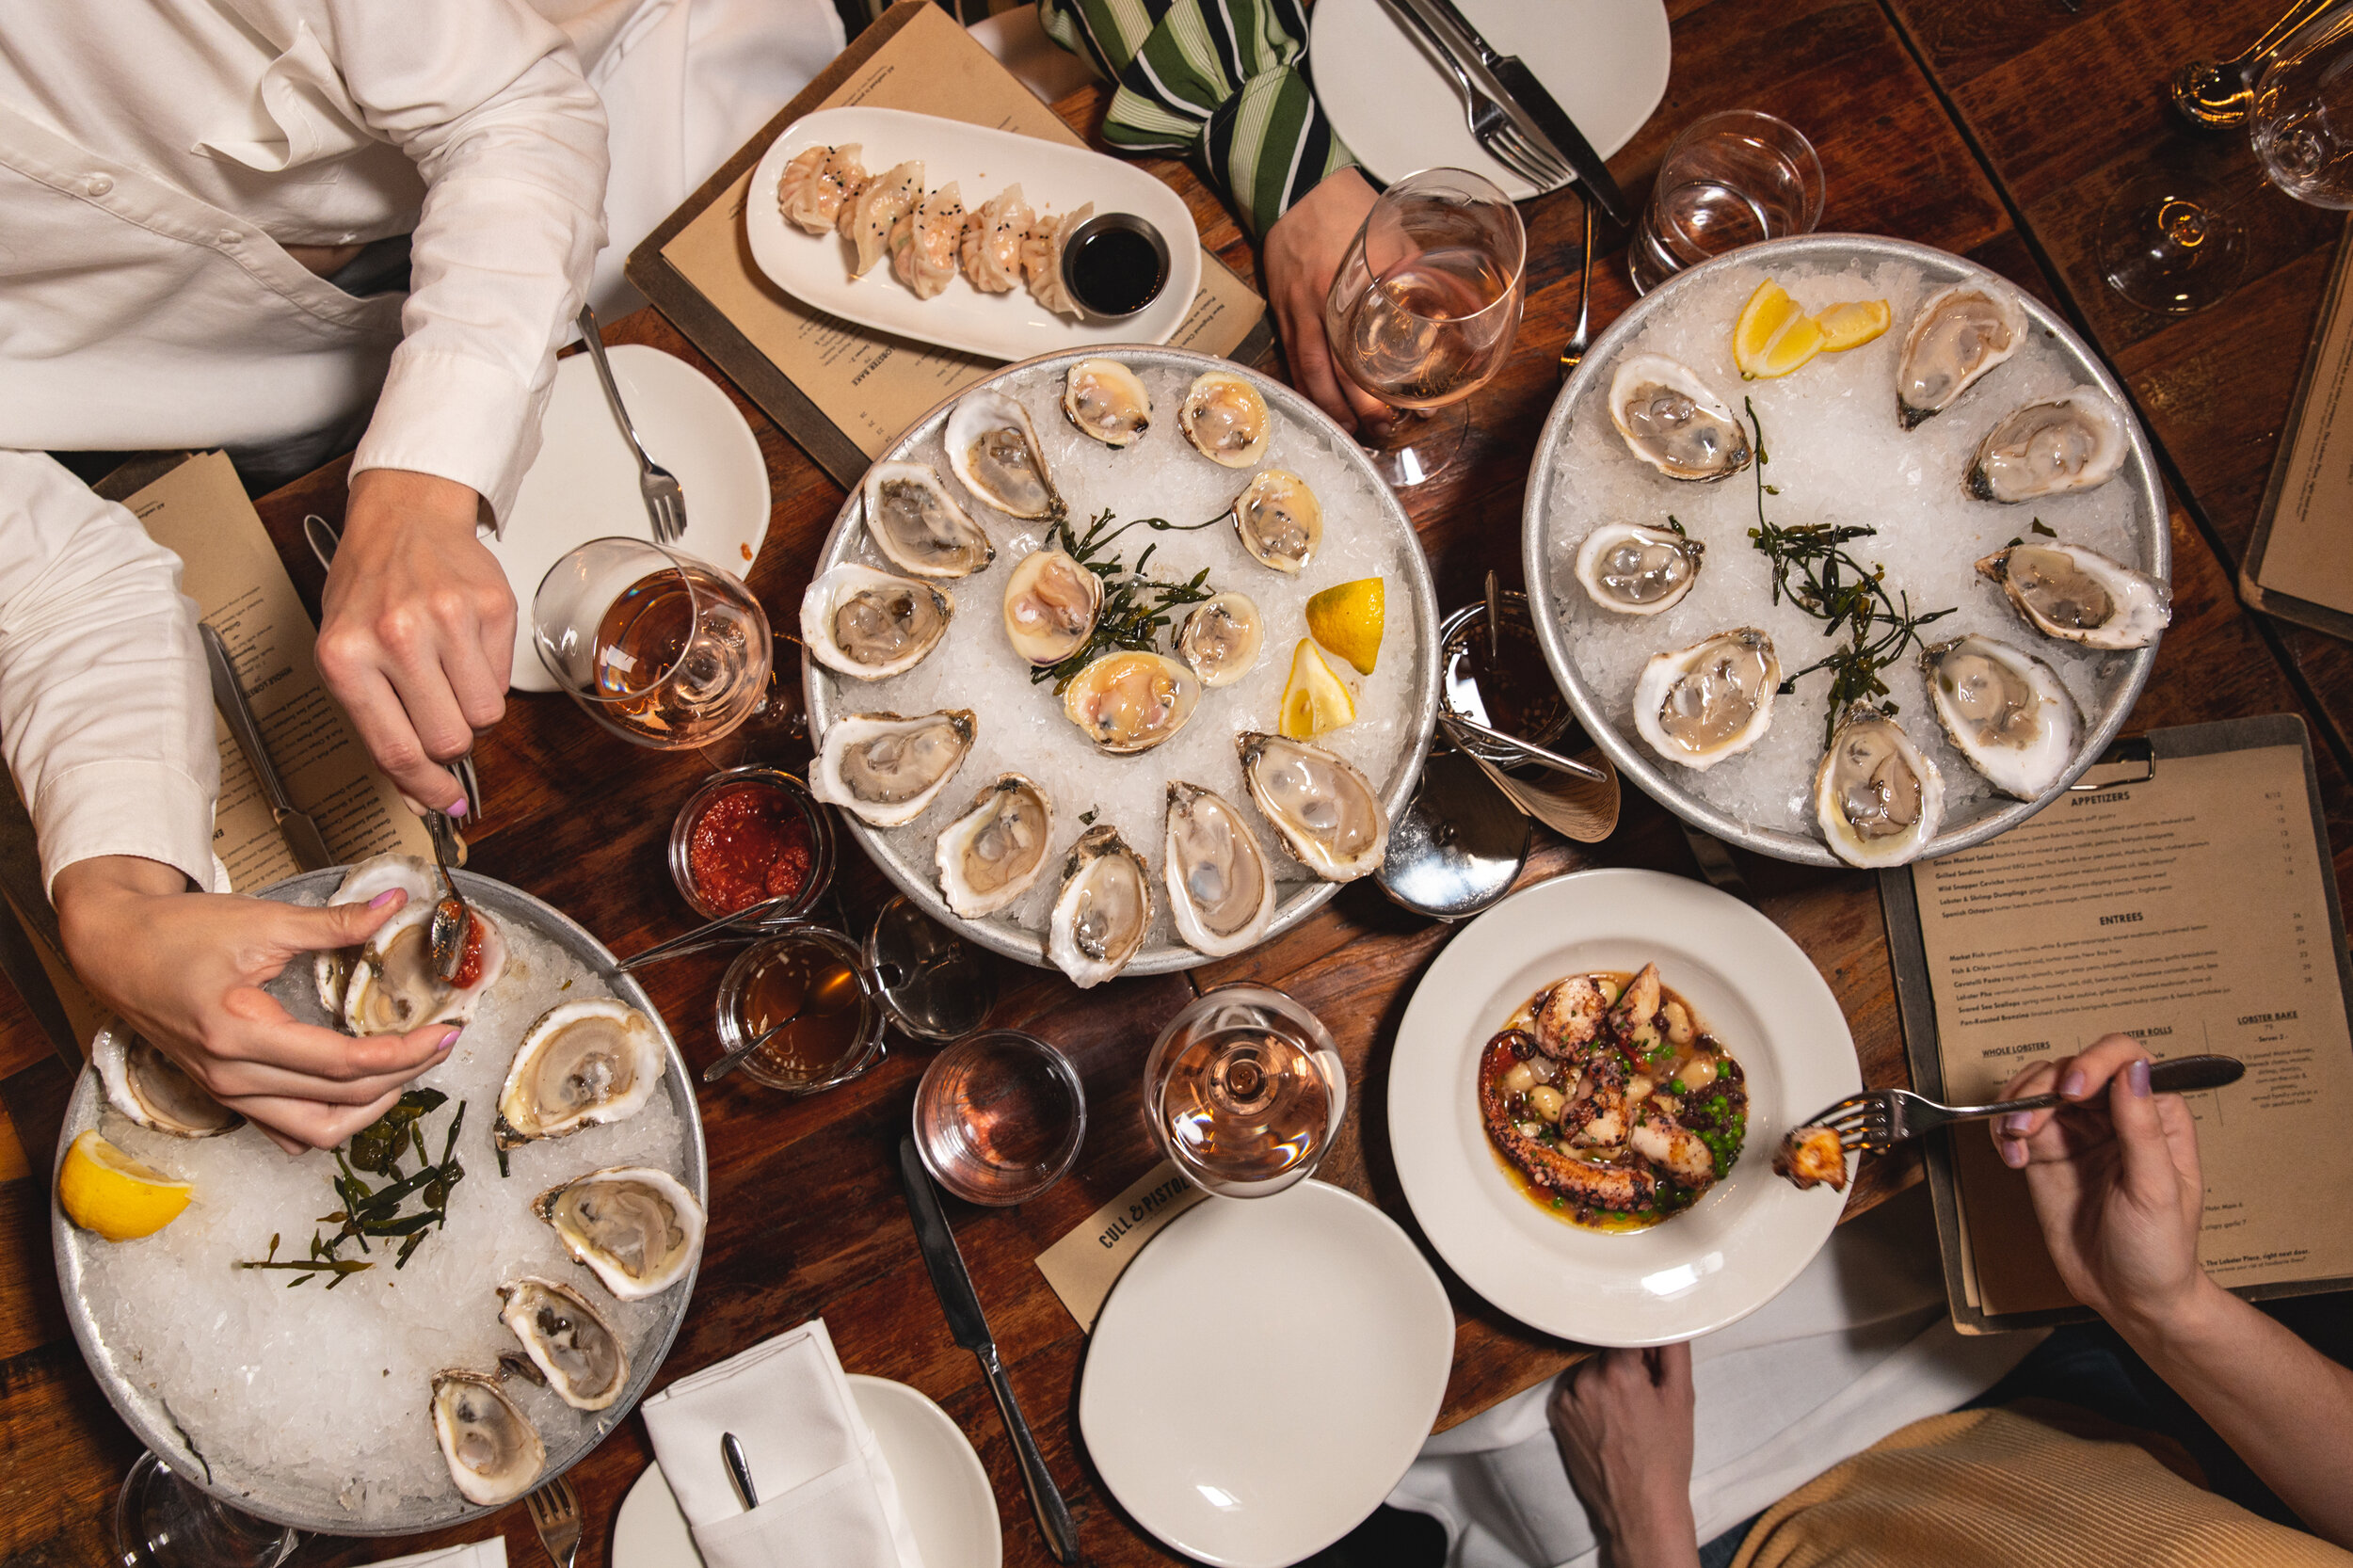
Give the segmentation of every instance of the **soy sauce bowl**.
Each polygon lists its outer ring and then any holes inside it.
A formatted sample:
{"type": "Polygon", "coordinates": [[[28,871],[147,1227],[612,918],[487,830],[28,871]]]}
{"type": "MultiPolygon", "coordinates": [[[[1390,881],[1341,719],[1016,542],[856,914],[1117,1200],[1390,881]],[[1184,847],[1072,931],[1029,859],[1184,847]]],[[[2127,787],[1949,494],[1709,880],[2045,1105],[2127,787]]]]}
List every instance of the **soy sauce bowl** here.
{"type": "Polygon", "coordinates": [[[1096,325],[1113,324],[1129,318],[1150,306],[1165,289],[1171,271],[1171,255],[1166,239],[1153,224],[1129,213],[1106,213],[1091,218],[1073,229],[1065,240],[1061,262],[1062,281],[1082,321],[1096,325]]]}

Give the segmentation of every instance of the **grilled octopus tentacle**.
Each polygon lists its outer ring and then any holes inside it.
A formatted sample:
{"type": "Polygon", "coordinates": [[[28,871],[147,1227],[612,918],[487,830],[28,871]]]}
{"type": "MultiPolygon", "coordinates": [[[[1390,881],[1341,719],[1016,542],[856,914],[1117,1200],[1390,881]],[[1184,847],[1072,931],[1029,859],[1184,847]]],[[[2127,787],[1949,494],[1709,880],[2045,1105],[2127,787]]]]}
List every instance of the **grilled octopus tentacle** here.
{"type": "Polygon", "coordinates": [[[1508,1031],[1492,1039],[1482,1052],[1479,1073],[1479,1097],[1486,1129],[1498,1149],[1537,1187],[1561,1194],[1583,1208],[1621,1212],[1648,1207],[1657,1197],[1657,1179],[1650,1171],[1594,1164],[1550,1146],[1520,1131],[1506,1104],[1503,1078],[1522,1057],[1514,1049],[1515,1041],[1531,1043],[1518,1031],[1508,1031]]]}

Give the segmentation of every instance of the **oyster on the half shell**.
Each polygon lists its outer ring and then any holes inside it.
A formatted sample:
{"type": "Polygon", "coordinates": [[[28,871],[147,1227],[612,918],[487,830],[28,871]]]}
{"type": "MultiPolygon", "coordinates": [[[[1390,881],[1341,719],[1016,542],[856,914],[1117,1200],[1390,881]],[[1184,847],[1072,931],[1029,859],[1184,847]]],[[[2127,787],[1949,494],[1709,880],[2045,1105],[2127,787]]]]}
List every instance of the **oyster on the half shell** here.
{"type": "Polygon", "coordinates": [[[119,1017],[110,1017],[92,1037],[89,1056],[108,1099],[115,1109],[143,1127],[179,1138],[205,1138],[228,1132],[242,1125],[244,1117],[221,1105],[174,1062],[119,1017]]]}
{"type": "Polygon", "coordinates": [[[1096,824],[1079,838],[1064,861],[1062,886],[1049,916],[1048,955],[1079,987],[1089,988],[1118,974],[1139,952],[1153,923],[1154,910],[1149,876],[1143,860],[1110,824],[1096,824]]]}
{"type": "Polygon", "coordinates": [[[878,550],[902,570],[925,578],[958,578],[983,570],[994,558],[995,551],[985,533],[950,493],[937,473],[927,462],[878,462],[868,471],[862,489],[867,528],[878,550]]]}
{"type": "Polygon", "coordinates": [[[1730,408],[1688,367],[1663,355],[1648,354],[1628,357],[1616,367],[1608,392],[1610,419],[1632,454],[1669,477],[1686,481],[1721,481],[1748,466],[1753,455],[1750,438],[1730,408]]]}
{"type": "Polygon", "coordinates": [[[981,790],[966,811],[941,830],[934,850],[942,892],[952,913],[967,919],[979,919],[1008,905],[1035,882],[1050,855],[1053,817],[1050,800],[1035,782],[1019,774],[1007,772],[981,790]]]}
{"type": "Polygon", "coordinates": [[[1003,598],[1002,617],[1007,636],[1016,652],[1033,665],[1046,666],[1060,663],[1084,645],[1095,627],[1104,596],[1103,579],[1062,550],[1038,550],[1023,557],[1009,573],[1003,598]]]}
{"type": "Polygon", "coordinates": [[[800,611],[801,637],[812,655],[828,667],[860,680],[878,680],[904,673],[927,657],[944,636],[954,610],[953,597],[947,589],[850,562],[819,574],[805,593],[800,611]]]}
{"type": "Polygon", "coordinates": [[[631,1368],[625,1348],[612,1326],[581,1292],[563,1283],[525,1275],[497,1288],[503,1304],[500,1318],[514,1334],[552,1391],[572,1408],[593,1411],[608,1408],[618,1399],[629,1380],[631,1368]]]}
{"type": "Polygon", "coordinates": [[[2017,544],[1976,563],[1980,575],[2001,585],[2018,614],[2045,634],[2105,650],[2135,648],[2152,644],[2169,622],[2170,587],[2087,547],[2051,541],[2017,544]]]}
{"type": "Polygon", "coordinates": [[[971,749],[977,727],[970,710],[945,710],[911,717],[887,712],[844,714],[826,729],[810,771],[811,792],[818,800],[844,808],[874,826],[898,826],[919,817],[960,767],[971,749]]]}
{"type": "Polygon", "coordinates": [[[491,1376],[467,1370],[448,1369],[438,1374],[431,1383],[430,1414],[436,1435],[455,1485],[469,1501],[488,1507],[504,1504],[529,1492],[545,1467],[545,1446],[528,1417],[491,1376]]]}
{"type": "Polygon", "coordinates": [[[1246,730],[1236,741],[1246,786],[1254,803],[1291,855],[1321,879],[1336,882],[1353,881],[1379,870],[1385,861],[1389,833],[1388,813],[1377,792],[1361,772],[1337,755],[1308,743],[1246,730]]]}
{"type": "Polygon", "coordinates": [[[652,1296],[680,1282],[698,1259],[706,1225],[705,1211],[686,1187],[668,1172],[653,1168],[621,1167],[598,1170],[539,1194],[533,1210],[552,1227],[574,1259],[588,1266],[616,1299],[632,1300],[652,1296]]]}
{"type": "Polygon", "coordinates": [[[1112,359],[1090,358],[1074,362],[1068,371],[1062,406],[1066,417],[1080,432],[1112,448],[1124,448],[1141,438],[1150,426],[1151,399],[1142,381],[1128,365],[1112,359]]]}
{"type": "Polygon", "coordinates": [[[1691,589],[1703,562],[1704,545],[1679,532],[1627,523],[1603,523],[1589,533],[1577,551],[1573,568],[1577,581],[1597,605],[1615,614],[1653,616],[1672,608],[1691,589]]]}
{"type": "Polygon", "coordinates": [[[2025,405],[1994,424],[1977,450],[1965,480],[1970,494],[1981,500],[2015,504],[2094,488],[2113,477],[2131,450],[2121,413],[2110,399],[2090,388],[2077,387],[2059,398],[2025,405]]]}
{"type": "Polygon", "coordinates": [[[1272,413],[1256,385],[1241,376],[1211,370],[1199,376],[1189,389],[1179,407],[1179,424],[1195,448],[1221,465],[1239,469],[1252,467],[1264,456],[1272,435],[1272,413]]]}
{"type": "Polygon", "coordinates": [[[469,904],[472,926],[466,941],[477,950],[474,958],[460,967],[458,982],[442,981],[434,965],[429,935],[435,901],[428,897],[403,905],[360,948],[344,988],[343,1022],[351,1033],[361,1035],[405,1032],[430,1024],[466,1024],[503,973],[508,947],[498,923],[476,904],[469,904]]]}
{"type": "Polygon", "coordinates": [[[2014,294],[2000,286],[1966,280],[1934,292],[1920,303],[1904,341],[1897,371],[1897,415],[1907,430],[1951,407],[1967,389],[2010,357],[2025,340],[2027,327],[2025,312],[2014,294]]]}
{"type": "Polygon", "coordinates": [[[1893,718],[1868,703],[1857,702],[1843,713],[1816,774],[1814,792],[1817,819],[1832,850],[1849,863],[1868,869],[1900,865],[1915,857],[1934,838],[1941,823],[1944,789],[1939,769],[1893,718]]]}
{"type": "Polygon", "coordinates": [[[2028,652],[1993,638],[1971,634],[1923,649],[1919,660],[1933,712],[1951,743],[1975,770],[2004,793],[2025,801],[2037,798],[2063,775],[2080,744],[2083,724],[2081,711],[2055,668],[2028,652]]]}
{"type": "Polygon", "coordinates": [[[960,398],[948,416],[943,436],[949,461],[958,479],[979,499],[1012,517],[1031,520],[1060,514],[1063,508],[1028,411],[1018,400],[999,389],[981,386],[960,398]]]}
{"type": "Polygon", "coordinates": [[[1230,955],[1255,945],[1264,935],[1274,915],[1277,901],[1274,872],[1254,831],[1239,808],[1216,792],[1180,780],[1168,783],[1163,848],[1163,878],[1177,933],[1188,945],[1211,957],[1230,955]]]}
{"type": "Polygon", "coordinates": [[[1770,638],[1755,628],[1735,628],[1681,649],[1652,656],[1638,678],[1633,699],[1636,728],[1642,738],[1661,758],[1702,772],[1754,744],[1769,728],[1782,670],[1770,638]]]}
{"type": "Polygon", "coordinates": [[[1185,664],[1154,651],[1124,649],[1108,653],[1087,664],[1070,682],[1064,695],[1064,714],[1102,751],[1116,755],[1135,754],[1155,747],[1177,732],[1191,717],[1199,702],[1203,684],[1185,664]]]}
{"type": "Polygon", "coordinates": [[[507,1150],[536,1139],[565,1137],[586,1127],[621,1122],[644,1109],[661,1083],[665,1056],[659,1034],[644,1014],[617,998],[604,997],[561,1003],[548,1010],[525,1031],[502,1087],[493,1131],[497,1145],[507,1150]]]}
{"type": "MultiPolygon", "coordinates": [[[[326,902],[329,905],[370,902],[390,889],[405,891],[409,904],[433,902],[440,895],[439,874],[430,861],[406,854],[387,853],[361,860],[349,868],[343,882],[326,902]]],[[[345,984],[360,950],[356,948],[323,950],[313,955],[313,978],[321,1004],[332,1017],[343,1015],[345,984]]]]}

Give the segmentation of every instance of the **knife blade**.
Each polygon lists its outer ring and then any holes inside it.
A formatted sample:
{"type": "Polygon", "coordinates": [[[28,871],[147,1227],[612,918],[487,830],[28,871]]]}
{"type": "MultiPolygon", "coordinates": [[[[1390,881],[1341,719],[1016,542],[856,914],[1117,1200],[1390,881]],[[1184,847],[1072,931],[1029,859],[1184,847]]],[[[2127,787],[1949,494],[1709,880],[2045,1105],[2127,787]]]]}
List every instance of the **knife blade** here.
{"type": "Polygon", "coordinates": [[[989,1326],[930,1177],[911,1136],[902,1136],[898,1160],[904,1191],[921,1255],[956,1344],[976,1353],[1013,1442],[1042,1535],[1051,1555],[1061,1563],[1076,1563],[1079,1553],[1075,1523],[1039,1452],[1001,1364],[989,1326]]]}
{"type": "Polygon", "coordinates": [[[238,679],[227,645],[216,628],[203,622],[200,626],[215,700],[259,780],[276,824],[300,868],[307,872],[337,865],[312,819],[295,808],[265,747],[251,705],[238,679]]]}
{"type": "Polygon", "coordinates": [[[1601,156],[1557,101],[1518,56],[1500,54],[1480,34],[1452,0],[1411,0],[1472,52],[1465,66],[1487,76],[1506,108],[1517,109],[1572,167],[1582,187],[1612,220],[1630,231],[1637,217],[1601,156]]]}

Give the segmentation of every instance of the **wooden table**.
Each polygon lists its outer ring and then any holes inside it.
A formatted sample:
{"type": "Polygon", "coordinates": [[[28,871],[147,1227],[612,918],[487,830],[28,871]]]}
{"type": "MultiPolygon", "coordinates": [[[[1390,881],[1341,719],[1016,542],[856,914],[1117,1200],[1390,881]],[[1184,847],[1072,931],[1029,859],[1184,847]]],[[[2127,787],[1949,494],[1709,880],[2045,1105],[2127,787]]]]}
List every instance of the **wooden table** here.
{"type": "MultiPolygon", "coordinates": [[[[2080,14],[2070,0],[1671,0],[1676,60],[1665,103],[1612,167],[1639,200],[1673,132],[1704,111],[1744,105],[1779,112],[1816,138],[1831,192],[1824,228],[1899,235],[1971,256],[2061,310],[2103,350],[2139,402],[2170,481],[2176,618],[2132,728],[2292,711],[2312,724],[2341,883],[2353,866],[2353,650],[2243,612],[2233,585],[2338,229],[2331,216],[2261,197],[2258,264],[2230,301],[2186,321],[2145,316],[2105,296],[2086,258],[2084,216],[2117,181],[2153,160],[2180,161],[2253,182],[2247,147],[2173,129],[2157,86],[2183,59],[2233,53],[2268,23],[2280,0],[2112,0],[2080,14]]],[[[1358,885],[1268,949],[1193,971],[1080,994],[1056,974],[1006,964],[997,1021],[1051,1038],[1077,1062],[1092,1108],[1088,1144],[1071,1178],[1020,1209],[951,1211],[1014,1381],[1096,1563],[1165,1559],[1100,1489],[1073,1428],[1084,1338],[1032,1265],[1036,1255],[1153,1162],[1136,1098],[1142,1058],[1162,1019],[1206,985],[1245,976],[1285,987],[1323,1017],[1348,1058],[1352,1107],[1322,1176],[1366,1194],[1412,1227],[1388,1154],[1384,1105],[1387,1051],[1414,981],[1449,935],[1358,885]]],[[[927,1052],[902,1048],[864,1080],[816,1098],[789,1102],[738,1077],[703,1093],[714,1224],[691,1315],[661,1378],[693,1371],[811,1315],[823,1314],[849,1368],[911,1383],[941,1402],[974,1442],[997,1487],[1009,1563],[1047,1564],[1003,1431],[971,1356],[951,1343],[900,1202],[891,1156],[927,1052]]],[[[49,1261],[46,1162],[68,1081],[14,996],[0,999],[0,1085],[38,1173],[0,1189],[0,1555],[31,1564],[103,1558],[112,1493],[137,1448],[104,1402],[66,1330],[49,1261]]],[[[491,808],[472,865],[561,904],[617,951],[628,952],[691,923],[663,867],[664,834],[702,764],[636,750],[551,697],[520,697],[479,753],[491,808]]],[[[1577,203],[1562,195],[1531,203],[1529,312],[1514,362],[1477,399],[1474,440],[1460,469],[1407,498],[1447,607],[1470,600],[1489,568],[1516,578],[1522,486],[1530,446],[1557,387],[1554,359],[1577,305],[1577,203]]],[[[1872,878],[1738,857],[1769,914],[1810,953],[1846,1009],[1868,1083],[1906,1081],[1886,947],[1872,878]]],[[[740,395],[770,464],[776,504],[753,586],[788,622],[841,492],[740,395]]],[[[1578,1350],[1515,1324],[1449,1279],[1460,1332],[1440,1426],[1460,1421],[1573,1362],[1578,1350]]],[[[1674,820],[1635,794],[1615,838],[1589,848],[1541,837],[1525,881],[1600,864],[1694,870],[1674,820]]],[[[650,1456],[641,1422],[630,1421],[572,1474],[593,1523],[579,1562],[602,1568],[614,1510],[650,1456]]],[[[712,1055],[716,959],[659,967],[648,984],[696,1064],[712,1055]]],[[[296,532],[306,509],[341,516],[341,465],[268,499],[262,509],[313,605],[320,577],[296,532]]],[[[1158,163],[1230,263],[1253,265],[1233,222],[1185,169],[1158,163]]],[[[1629,305],[1621,235],[1609,232],[1593,285],[1597,326],[1629,305]]],[[[1849,1208],[1856,1213],[1918,1178],[1915,1160],[1866,1161],[1849,1208]]],[[[640,312],[607,335],[664,348],[725,381],[659,316],[640,312]]],[[[888,889],[854,856],[840,885],[853,922],[868,920],[888,889]]],[[[520,1506],[498,1515],[513,1563],[541,1560],[520,1506]]],[[[319,1542],[304,1561],[366,1562],[388,1545],[319,1542]]],[[[1089,93],[1060,106],[1083,130],[1100,114],[1089,93]]],[[[478,1527],[402,1543],[407,1550],[484,1534],[478,1527]]]]}

